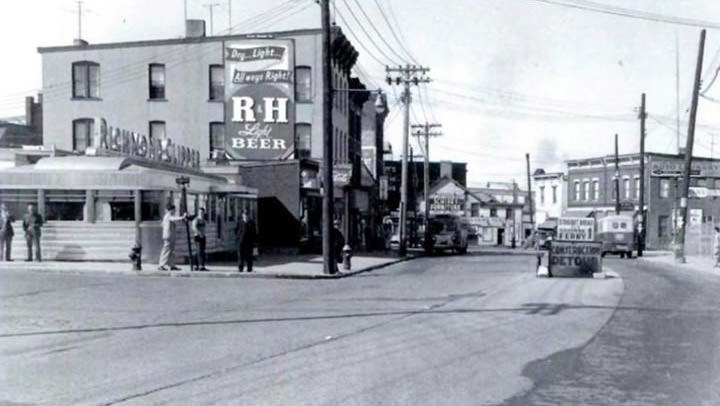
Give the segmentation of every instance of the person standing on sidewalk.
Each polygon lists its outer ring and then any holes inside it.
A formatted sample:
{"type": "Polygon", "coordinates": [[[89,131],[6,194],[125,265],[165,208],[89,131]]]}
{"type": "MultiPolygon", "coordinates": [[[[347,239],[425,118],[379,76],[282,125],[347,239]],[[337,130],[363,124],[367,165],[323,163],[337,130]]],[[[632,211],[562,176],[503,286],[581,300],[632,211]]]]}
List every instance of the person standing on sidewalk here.
{"type": "Polygon", "coordinates": [[[0,261],[12,261],[11,256],[11,251],[12,241],[14,234],[12,223],[14,219],[7,209],[6,205],[2,204],[0,207],[0,261]]]}
{"type": "Polygon", "coordinates": [[[717,227],[714,227],[715,232],[714,241],[714,252],[715,262],[714,267],[720,267],[720,227],[716,226],[717,227]]]}
{"type": "Polygon", "coordinates": [[[236,238],[238,262],[238,271],[243,273],[243,269],[247,263],[247,272],[252,272],[253,260],[253,250],[256,238],[256,228],[255,223],[249,216],[247,210],[243,210],[236,226],[236,238]]]}
{"type": "Polygon", "coordinates": [[[158,270],[165,271],[169,270],[174,271],[181,269],[175,265],[174,253],[175,245],[175,222],[186,220],[187,218],[186,214],[179,216],[174,215],[175,207],[173,203],[168,203],[165,214],[162,221],[162,234],[163,244],[160,256],[158,270]]]}
{"type": "Polygon", "coordinates": [[[333,224],[334,226],[332,231],[333,233],[333,239],[335,258],[336,259],[335,270],[337,273],[338,269],[337,264],[342,263],[343,261],[343,255],[342,257],[343,248],[345,245],[345,239],[343,234],[340,228],[340,220],[335,220],[333,224]]]}
{"type": "Polygon", "coordinates": [[[27,257],[26,262],[29,262],[33,260],[33,253],[32,255],[33,245],[35,248],[35,258],[38,262],[42,262],[40,241],[41,239],[41,229],[43,225],[43,219],[41,215],[37,213],[34,205],[32,204],[27,205],[28,211],[23,220],[23,228],[27,245],[27,257]]]}
{"type": "Polygon", "coordinates": [[[195,270],[206,271],[206,235],[205,228],[206,230],[205,210],[204,208],[200,208],[197,216],[193,219],[192,226],[192,233],[196,248],[196,253],[197,257],[195,263],[195,270]]]}

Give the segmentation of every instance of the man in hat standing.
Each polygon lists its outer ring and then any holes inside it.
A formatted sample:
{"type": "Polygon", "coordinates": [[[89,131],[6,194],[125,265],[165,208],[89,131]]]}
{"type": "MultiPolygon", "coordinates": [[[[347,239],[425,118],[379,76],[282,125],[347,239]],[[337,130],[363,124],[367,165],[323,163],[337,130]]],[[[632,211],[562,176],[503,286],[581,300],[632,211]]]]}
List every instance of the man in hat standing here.
{"type": "Polygon", "coordinates": [[[195,242],[197,259],[196,258],[195,264],[196,270],[207,271],[205,260],[206,254],[206,230],[205,209],[201,207],[198,211],[198,215],[193,219],[192,226],[192,234],[195,242]]]}
{"type": "Polygon", "coordinates": [[[253,250],[256,238],[256,228],[255,223],[249,216],[247,210],[243,210],[241,215],[236,225],[236,238],[238,262],[238,271],[241,272],[247,263],[247,272],[252,272],[253,260],[253,250]]]}
{"type": "Polygon", "coordinates": [[[25,232],[25,236],[27,245],[27,260],[28,262],[33,260],[33,245],[35,248],[35,258],[39,263],[42,260],[41,255],[40,238],[41,240],[41,228],[43,224],[43,219],[41,215],[37,213],[34,205],[30,203],[27,207],[29,212],[24,216],[22,225],[25,232]]]}
{"type": "Polygon", "coordinates": [[[162,232],[163,244],[160,256],[158,270],[165,271],[169,270],[173,271],[180,270],[180,268],[176,266],[174,260],[175,238],[175,222],[186,220],[187,218],[186,213],[181,216],[174,215],[175,207],[173,203],[168,203],[166,207],[166,212],[162,221],[162,232]]]}

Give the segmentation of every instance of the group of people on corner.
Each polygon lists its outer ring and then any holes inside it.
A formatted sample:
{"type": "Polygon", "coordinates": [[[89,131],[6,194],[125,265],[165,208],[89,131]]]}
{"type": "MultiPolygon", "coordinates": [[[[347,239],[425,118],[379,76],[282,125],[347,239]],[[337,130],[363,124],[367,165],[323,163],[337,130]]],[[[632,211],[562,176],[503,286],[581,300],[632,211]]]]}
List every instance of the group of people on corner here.
{"type": "MultiPolygon", "coordinates": [[[[40,240],[41,238],[41,229],[43,225],[43,219],[41,215],[36,212],[35,205],[29,204],[27,207],[27,213],[23,216],[22,225],[24,232],[27,245],[27,256],[26,261],[33,261],[33,248],[35,253],[35,260],[39,262],[42,261],[40,240]]],[[[14,232],[13,223],[15,219],[5,204],[0,204],[0,261],[12,261],[12,240],[14,236],[14,232]]]]}
{"type": "MultiPolygon", "coordinates": [[[[166,207],[166,212],[162,220],[162,236],[163,242],[159,262],[158,270],[165,271],[172,271],[181,270],[176,265],[174,260],[175,242],[175,231],[176,223],[182,221],[191,221],[190,231],[195,247],[194,259],[191,259],[191,270],[206,271],[206,249],[207,243],[205,209],[199,207],[197,215],[191,218],[185,213],[179,216],[175,214],[176,207],[170,202],[166,207]]],[[[256,243],[256,224],[250,217],[247,210],[243,210],[236,224],[235,230],[237,249],[238,269],[241,273],[246,267],[248,272],[252,272],[253,264],[254,247],[256,243]]]]}

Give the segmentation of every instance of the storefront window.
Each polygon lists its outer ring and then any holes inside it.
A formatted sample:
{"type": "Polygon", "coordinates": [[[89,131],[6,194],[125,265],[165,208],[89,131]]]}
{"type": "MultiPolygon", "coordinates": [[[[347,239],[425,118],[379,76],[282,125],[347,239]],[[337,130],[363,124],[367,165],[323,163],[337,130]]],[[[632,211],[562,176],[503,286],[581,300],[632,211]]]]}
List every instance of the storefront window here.
{"type": "Polygon", "coordinates": [[[163,199],[163,191],[141,191],[141,221],[152,221],[161,220],[163,215],[163,208],[164,204],[163,199]]]}
{"type": "Polygon", "coordinates": [[[95,203],[95,221],[134,221],[134,196],[132,191],[126,190],[101,190],[96,192],[94,201],[95,203]]]}
{"type": "Polygon", "coordinates": [[[84,190],[48,190],[45,194],[45,220],[72,221],[83,221],[84,217],[84,210],[86,198],[84,190]]]}
{"type": "Polygon", "coordinates": [[[27,205],[32,204],[37,205],[37,190],[0,190],[0,203],[5,204],[11,215],[17,220],[21,219],[27,211],[27,205]]]}

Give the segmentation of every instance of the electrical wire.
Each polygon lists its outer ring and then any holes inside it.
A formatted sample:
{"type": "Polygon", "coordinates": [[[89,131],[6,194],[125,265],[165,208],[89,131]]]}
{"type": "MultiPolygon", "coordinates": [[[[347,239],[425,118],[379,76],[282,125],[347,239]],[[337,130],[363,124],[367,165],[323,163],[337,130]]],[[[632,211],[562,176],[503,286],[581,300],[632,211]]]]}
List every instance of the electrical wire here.
{"type": "Polygon", "coordinates": [[[645,12],[638,10],[611,6],[595,2],[578,0],[574,1],[568,0],[530,0],[532,1],[571,8],[619,16],[650,21],[680,25],[713,29],[720,29],[720,23],[686,18],[682,18],[653,13],[645,12]]]}
{"type": "MultiPolygon", "coordinates": [[[[389,56],[374,40],[372,36],[368,32],[360,20],[355,14],[352,9],[347,3],[343,3],[353,19],[357,24],[357,25],[365,35],[369,41],[374,47],[382,56],[386,60],[396,65],[398,64],[398,61],[389,56]]],[[[343,18],[339,8],[338,8],[337,12],[344,22],[346,26],[348,25],[346,20],[343,18]]]]}
{"type": "MultiPolygon", "coordinates": [[[[369,16],[358,0],[353,0],[362,14],[366,19],[371,28],[375,31],[383,44],[401,61],[405,58],[397,52],[393,46],[389,44],[385,38],[386,37],[377,27],[373,22],[373,19],[369,17],[369,16]]],[[[344,1],[344,3],[349,10],[351,7],[348,3],[348,1],[344,1]]]]}

